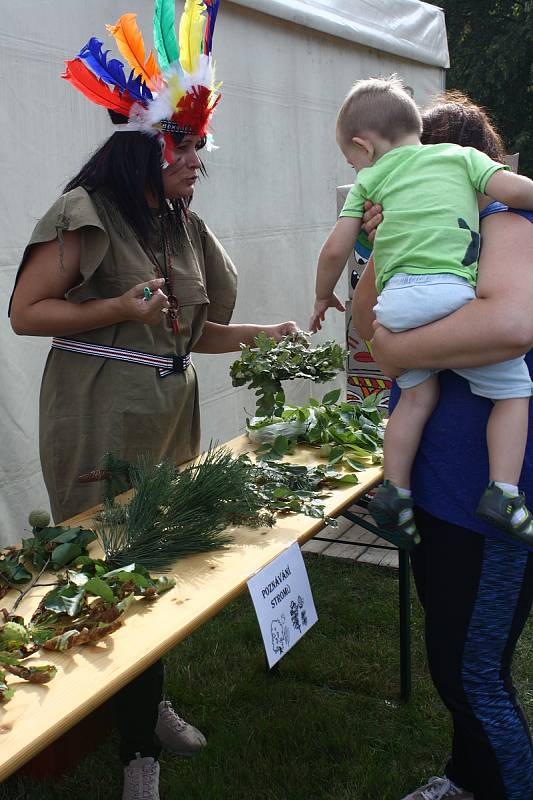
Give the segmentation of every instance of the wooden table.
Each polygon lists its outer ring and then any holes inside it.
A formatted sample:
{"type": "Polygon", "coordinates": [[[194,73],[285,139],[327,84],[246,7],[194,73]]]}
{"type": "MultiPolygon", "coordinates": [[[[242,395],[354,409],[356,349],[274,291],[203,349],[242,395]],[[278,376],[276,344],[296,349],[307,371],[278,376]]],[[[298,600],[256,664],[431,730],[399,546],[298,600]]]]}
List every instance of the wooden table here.
{"type": "MultiPolygon", "coordinates": [[[[135,609],[126,613],[124,627],[97,646],[83,646],[68,654],[44,651],[24,663],[54,663],[58,669],[58,675],[47,685],[30,685],[8,675],[9,681],[16,689],[13,699],[0,707],[0,782],[63,734],[215,614],[246,588],[248,579],[296,541],[304,543],[323,527],[322,520],[294,514],[282,519],[271,529],[251,529],[240,527],[233,530],[234,542],[225,549],[180,560],[172,572],[177,581],[177,586],[153,603],[138,601],[135,609]]],[[[360,484],[336,489],[325,500],[326,514],[337,517],[379,481],[382,475],[381,467],[373,467],[359,474],[360,484]]],[[[24,599],[18,612],[29,617],[47,588],[36,589],[24,599]]],[[[318,462],[313,450],[301,448],[291,460],[310,466],[318,462]]],[[[229,442],[228,446],[237,454],[250,449],[250,442],[243,436],[229,442]]],[[[90,527],[94,508],[68,521],[90,527]]],[[[2,604],[9,608],[15,596],[7,595],[2,604]]]]}

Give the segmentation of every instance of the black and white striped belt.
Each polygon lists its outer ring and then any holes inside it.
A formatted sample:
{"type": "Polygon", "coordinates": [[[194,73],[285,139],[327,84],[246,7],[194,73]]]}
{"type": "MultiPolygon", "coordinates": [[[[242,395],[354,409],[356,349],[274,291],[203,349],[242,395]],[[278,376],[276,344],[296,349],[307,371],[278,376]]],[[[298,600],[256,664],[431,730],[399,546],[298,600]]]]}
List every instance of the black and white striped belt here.
{"type": "Polygon", "coordinates": [[[171,374],[184,372],[191,363],[191,353],[189,352],[184,355],[161,356],[134,350],[90,343],[58,337],[53,337],[52,342],[52,348],[72,352],[109,359],[144,365],[156,368],[160,378],[164,378],[171,374]]]}

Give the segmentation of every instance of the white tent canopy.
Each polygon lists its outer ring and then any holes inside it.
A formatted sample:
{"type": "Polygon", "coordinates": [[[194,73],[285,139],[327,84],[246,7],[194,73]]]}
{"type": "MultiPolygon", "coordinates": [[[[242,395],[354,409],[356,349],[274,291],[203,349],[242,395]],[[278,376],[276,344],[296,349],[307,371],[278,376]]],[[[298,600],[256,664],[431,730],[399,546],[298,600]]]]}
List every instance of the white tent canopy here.
{"type": "MultiPolygon", "coordinates": [[[[449,67],[448,47],[442,9],[417,0],[330,0],[323,2],[316,0],[255,0],[253,6],[255,10],[359,44],[408,59],[445,68],[449,67]]],[[[249,7],[253,5],[246,0],[233,0],[239,5],[249,7]]]]}
{"type": "MultiPolygon", "coordinates": [[[[233,321],[276,322],[294,318],[305,330],[312,303],[316,260],[320,246],[336,218],[335,187],[354,178],[335,145],[335,117],[341,100],[355,79],[398,72],[422,105],[442,87],[447,55],[443,12],[417,0],[256,0],[252,2],[222,0],[213,45],[223,94],[213,125],[218,150],[203,156],[210,176],[197,187],[193,206],[215,232],[232,257],[240,273],[239,297],[233,321]]],[[[20,257],[35,223],[90,154],[113,131],[105,111],[88,102],[60,77],[64,59],[73,57],[92,35],[108,41],[105,25],[134,7],[148,47],[151,42],[152,0],[19,0],[3,7],[0,35],[0,92],[3,114],[1,133],[2,201],[0,248],[0,343],[2,353],[0,495],[0,543],[20,541],[29,509],[48,504],[39,464],[37,411],[40,380],[50,342],[46,339],[14,336],[7,318],[7,305],[20,257]]],[[[204,443],[227,440],[243,429],[246,409],[253,412],[255,402],[245,389],[232,389],[227,371],[234,356],[195,356],[200,383],[204,443]]],[[[332,311],[325,332],[326,338],[344,339],[343,316],[332,311]]],[[[294,386],[293,397],[305,397],[309,387],[294,386]]]]}

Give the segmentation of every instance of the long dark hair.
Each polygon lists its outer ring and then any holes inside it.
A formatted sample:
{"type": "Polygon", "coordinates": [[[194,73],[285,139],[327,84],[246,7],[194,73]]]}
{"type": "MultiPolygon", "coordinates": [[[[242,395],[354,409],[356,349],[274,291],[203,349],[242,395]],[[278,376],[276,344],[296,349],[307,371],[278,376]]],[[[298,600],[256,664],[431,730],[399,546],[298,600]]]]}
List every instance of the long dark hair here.
{"type": "MultiPolygon", "coordinates": [[[[146,200],[146,191],[150,192],[158,202],[159,210],[178,241],[183,222],[183,214],[188,204],[180,199],[166,200],[164,193],[162,175],[163,162],[161,145],[158,139],[136,131],[121,131],[113,134],[87,161],[76,176],[71,179],[65,187],[64,192],[80,187],[91,193],[99,189],[117,207],[121,215],[130,225],[144,247],[148,248],[155,232],[155,221],[153,211],[146,200]]],[[[113,122],[128,121],[124,118],[118,119],[110,112],[113,122]]],[[[177,135],[176,144],[184,137],[177,135]]]]}
{"type": "Polygon", "coordinates": [[[495,161],[504,162],[506,153],[503,141],[486,111],[481,107],[472,102],[468,97],[457,91],[448,91],[439,97],[436,102],[422,113],[423,129],[421,140],[423,144],[452,143],[475,148],[485,153],[495,161]]]}

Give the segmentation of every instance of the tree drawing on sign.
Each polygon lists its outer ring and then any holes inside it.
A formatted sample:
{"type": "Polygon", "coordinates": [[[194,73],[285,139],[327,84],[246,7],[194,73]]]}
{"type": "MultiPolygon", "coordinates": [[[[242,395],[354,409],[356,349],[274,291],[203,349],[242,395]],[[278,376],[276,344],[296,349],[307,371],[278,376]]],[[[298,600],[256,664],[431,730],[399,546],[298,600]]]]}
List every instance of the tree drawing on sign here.
{"type": "Polygon", "coordinates": [[[307,626],[307,615],[304,608],[304,599],[299,595],[297,601],[291,601],[290,608],[290,613],[293,626],[300,634],[302,625],[305,627],[307,626]]]}
{"type": "Polygon", "coordinates": [[[272,645],[274,653],[282,654],[288,647],[290,643],[290,633],[288,628],[285,624],[285,615],[281,615],[281,618],[272,620],[271,625],[271,629],[272,645]]]}

